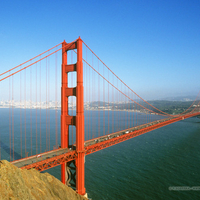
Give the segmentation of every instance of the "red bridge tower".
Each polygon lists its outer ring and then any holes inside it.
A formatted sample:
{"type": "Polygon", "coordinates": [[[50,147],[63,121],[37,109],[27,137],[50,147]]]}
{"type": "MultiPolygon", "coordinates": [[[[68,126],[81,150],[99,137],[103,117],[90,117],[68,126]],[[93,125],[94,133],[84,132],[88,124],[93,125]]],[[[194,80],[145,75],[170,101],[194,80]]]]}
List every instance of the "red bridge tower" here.
{"type": "MultiPolygon", "coordinates": [[[[72,125],[76,127],[76,146],[77,158],[74,163],[75,175],[71,178],[74,178],[76,191],[83,196],[86,192],[85,187],[85,163],[84,140],[84,113],[83,76],[82,48],[82,41],[80,37],[74,42],[70,43],[62,42],[62,76],[61,99],[61,148],[69,148],[69,126],[72,125]],[[76,116],[69,115],[68,110],[68,96],[76,96],[76,116]],[[77,49],[77,63],[69,65],[67,63],[67,50],[77,49]],[[73,88],[68,88],[68,73],[73,71],[77,71],[77,86],[73,88]]],[[[61,181],[65,184],[69,184],[68,177],[68,173],[70,163],[66,163],[61,165],[61,181]]]]}

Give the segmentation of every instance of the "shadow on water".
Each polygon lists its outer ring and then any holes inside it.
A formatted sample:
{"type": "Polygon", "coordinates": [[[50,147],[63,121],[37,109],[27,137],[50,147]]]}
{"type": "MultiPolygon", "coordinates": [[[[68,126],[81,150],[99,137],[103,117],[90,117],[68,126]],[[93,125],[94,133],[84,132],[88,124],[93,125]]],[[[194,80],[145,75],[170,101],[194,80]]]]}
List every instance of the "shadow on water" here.
{"type": "MultiPolygon", "coordinates": [[[[4,143],[1,141],[0,142],[0,148],[4,149],[5,152],[9,154],[10,154],[10,151],[11,151],[11,156],[13,159],[13,155],[12,152],[13,154],[13,150],[11,147],[11,150],[10,150],[9,146],[8,146],[4,143]]],[[[23,158],[25,157],[21,157],[21,155],[15,151],[14,152],[14,159],[17,160],[23,158]]],[[[39,173],[44,173],[48,171],[43,171],[39,173]]]]}
{"type": "MultiPolygon", "coordinates": [[[[7,145],[1,141],[0,142],[0,146],[3,150],[4,149],[5,152],[9,154],[10,154],[11,151],[11,156],[13,159],[13,149],[11,148],[7,145]]],[[[15,160],[20,159],[21,159],[21,155],[15,151],[14,152],[14,158],[15,160]]]]}

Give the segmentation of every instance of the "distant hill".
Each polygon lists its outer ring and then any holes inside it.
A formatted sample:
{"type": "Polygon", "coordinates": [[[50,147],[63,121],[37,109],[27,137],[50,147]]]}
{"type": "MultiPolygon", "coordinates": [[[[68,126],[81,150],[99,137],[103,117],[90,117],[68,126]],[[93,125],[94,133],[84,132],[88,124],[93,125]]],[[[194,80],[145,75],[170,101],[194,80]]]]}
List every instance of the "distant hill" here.
{"type": "MultiPolygon", "coordinates": [[[[161,99],[160,100],[177,101],[194,101],[196,98],[196,96],[190,95],[186,96],[169,97],[161,99]]],[[[200,101],[200,98],[199,99],[200,101]]]]}

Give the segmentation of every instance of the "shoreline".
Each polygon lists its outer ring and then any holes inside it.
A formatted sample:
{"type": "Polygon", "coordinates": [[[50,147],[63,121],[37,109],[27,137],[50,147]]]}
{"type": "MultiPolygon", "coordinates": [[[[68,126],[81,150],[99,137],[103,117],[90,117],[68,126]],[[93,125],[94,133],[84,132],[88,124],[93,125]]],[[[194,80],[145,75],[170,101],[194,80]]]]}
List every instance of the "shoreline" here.
{"type": "MultiPolygon", "coordinates": [[[[26,107],[10,106],[11,107],[5,106],[0,106],[0,110],[1,108],[4,109],[30,109],[37,110],[35,109],[41,110],[39,109],[43,110],[47,109],[54,110],[61,110],[61,107],[56,108],[54,107],[26,107]]],[[[110,112],[114,111],[123,112],[121,111],[126,112],[132,112],[130,113],[134,112],[142,114],[146,114],[159,115],[156,113],[150,113],[142,112],[139,110],[121,110],[117,109],[113,110],[109,109],[83,109],[86,111],[112,111],[110,112]]],[[[76,110],[76,108],[69,108],[69,110],[76,110]]]]}

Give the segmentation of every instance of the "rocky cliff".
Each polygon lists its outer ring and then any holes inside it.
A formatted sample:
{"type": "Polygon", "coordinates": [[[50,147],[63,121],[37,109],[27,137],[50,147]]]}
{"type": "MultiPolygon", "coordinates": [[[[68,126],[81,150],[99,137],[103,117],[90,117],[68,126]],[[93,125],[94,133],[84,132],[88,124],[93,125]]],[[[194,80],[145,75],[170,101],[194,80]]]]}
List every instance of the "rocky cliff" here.
{"type": "Polygon", "coordinates": [[[0,163],[0,200],[6,200],[10,199],[15,200],[55,200],[59,199],[64,200],[87,200],[87,199],[79,195],[73,190],[67,186],[63,184],[57,179],[48,173],[40,173],[34,169],[29,170],[23,169],[23,170],[18,168],[7,161],[3,160],[0,163]]]}

